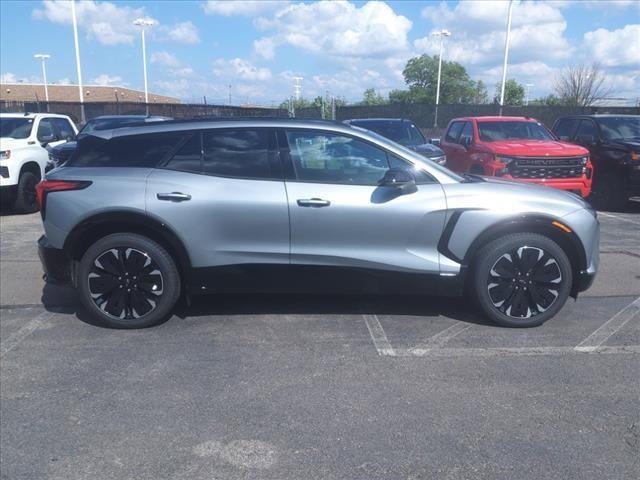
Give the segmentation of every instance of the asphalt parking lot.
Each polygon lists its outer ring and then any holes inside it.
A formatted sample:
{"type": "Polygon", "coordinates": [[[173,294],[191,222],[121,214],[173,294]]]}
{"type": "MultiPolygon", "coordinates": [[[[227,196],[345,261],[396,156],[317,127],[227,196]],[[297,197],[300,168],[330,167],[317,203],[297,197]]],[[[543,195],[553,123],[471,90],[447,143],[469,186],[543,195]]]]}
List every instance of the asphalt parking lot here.
{"type": "Polygon", "coordinates": [[[539,328],[525,330],[500,328],[486,323],[462,300],[404,297],[204,296],[157,328],[134,331],[108,330],[88,323],[71,290],[44,285],[35,243],[42,231],[39,215],[18,216],[5,212],[0,219],[1,479],[432,479],[500,478],[509,479],[631,479],[640,476],[640,200],[623,212],[602,212],[601,270],[593,287],[575,302],[570,300],[559,315],[539,328]]]}

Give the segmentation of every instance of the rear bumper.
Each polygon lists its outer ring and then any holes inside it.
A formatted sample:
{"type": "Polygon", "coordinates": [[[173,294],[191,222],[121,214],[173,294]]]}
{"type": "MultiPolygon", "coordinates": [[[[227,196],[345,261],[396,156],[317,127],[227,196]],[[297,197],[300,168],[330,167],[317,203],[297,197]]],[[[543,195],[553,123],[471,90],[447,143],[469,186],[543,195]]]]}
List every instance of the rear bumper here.
{"type": "Polygon", "coordinates": [[[65,254],[63,250],[52,247],[44,234],[38,241],[38,252],[43,268],[45,281],[49,283],[65,285],[72,285],[72,262],[65,254]]]}

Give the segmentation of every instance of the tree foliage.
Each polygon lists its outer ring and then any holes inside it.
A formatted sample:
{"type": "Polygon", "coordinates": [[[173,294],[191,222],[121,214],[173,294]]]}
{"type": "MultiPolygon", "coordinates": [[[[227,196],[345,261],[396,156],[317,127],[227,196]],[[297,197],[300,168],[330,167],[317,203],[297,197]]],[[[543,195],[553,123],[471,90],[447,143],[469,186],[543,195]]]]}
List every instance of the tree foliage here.
{"type": "Polygon", "coordinates": [[[376,92],[374,88],[369,88],[365,90],[363,96],[363,100],[359,103],[362,105],[379,105],[386,104],[387,102],[382,95],[376,92]]]}
{"type": "MultiPolygon", "coordinates": [[[[525,94],[525,88],[514,79],[507,79],[505,86],[504,105],[513,106],[521,106],[524,104],[525,94]]],[[[499,104],[500,102],[502,81],[496,84],[496,89],[494,98],[494,102],[499,104]]]]}
{"type": "Polygon", "coordinates": [[[612,90],[605,85],[606,77],[603,71],[597,63],[589,65],[582,64],[575,66],[570,66],[561,71],[555,78],[553,89],[562,104],[569,106],[584,107],[593,105],[596,101],[604,98],[611,94],[612,90]]]}

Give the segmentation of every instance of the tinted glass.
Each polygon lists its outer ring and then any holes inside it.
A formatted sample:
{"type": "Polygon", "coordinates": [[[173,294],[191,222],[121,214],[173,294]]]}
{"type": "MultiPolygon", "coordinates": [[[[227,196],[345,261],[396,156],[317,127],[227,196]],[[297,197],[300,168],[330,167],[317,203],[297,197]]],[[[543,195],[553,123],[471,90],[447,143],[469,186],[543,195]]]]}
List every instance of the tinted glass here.
{"type": "Polygon", "coordinates": [[[554,132],[560,139],[565,140],[569,140],[576,125],[578,120],[576,119],[562,119],[557,124],[554,132]]]}
{"type": "Polygon", "coordinates": [[[480,139],[487,142],[507,140],[553,140],[554,138],[542,124],[532,121],[482,121],[478,123],[478,128],[480,139]]]}
{"type": "Polygon", "coordinates": [[[598,118],[598,121],[603,138],[607,140],[618,140],[622,139],[627,140],[640,140],[640,116],[630,117],[604,117],[598,118]]]}
{"type": "Polygon", "coordinates": [[[139,118],[124,117],[120,118],[94,119],[88,121],[80,131],[79,134],[87,134],[96,131],[105,130],[140,124],[145,122],[144,117],[139,118]]]}
{"type": "Polygon", "coordinates": [[[202,136],[200,133],[196,133],[181,147],[177,151],[171,159],[167,163],[164,167],[171,169],[189,172],[202,173],[202,146],[201,142],[202,136]]]}
{"type": "Polygon", "coordinates": [[[467,142],[467,145],[471,143],[473,139],[473,126],[471,122],[466,122],[458,140],[458,143],[462,144],[463,143],[467,142]]]}
{"type": "Polygon", "coordinates": [[[368,121],[355,121],[351,124],[373,131],[387,138],[403,145],[417,145],[426,143],[424,137],[418,128],[406,121],[379,121],[370,120],[368,121]]]}
{"type": "Polygon", "coordinates": [[[133,136],[117,137],[107,140],[88,135],[79,140],[77,152],[72,156],[67,165],[81,167],[154,167],[170,153],[185,135],[183,133],[172,132],[170,133],[134,135],[133,136]]]}
{"type": "Polygon", "coordinates": [[[269,158],[269,131],[265,129],[252,130],[248,129],[241,130],[218,130],[205,132],[203,136],[203,146],[204,152],[203,171],[207,174],[222,176],[248,178],[273,178],[269,158]]]}
{"type": "Polygon", "coordinates": [[[389,154],[389,164],[392,169],[396,169],[408,171],[413,175],[415,179],[417,184],[422,184],[435,183],[435,179],[428,173],[422,170],[418,170],[411,164],[392,154],[389,154]]]}
{"type": "Polygon", "coordinates": [[[40,141],[44,141],[46,140],[51,141],[55,141],[57,138],[54,128],[53,123],[51,119],[44,118],[40,120],[38,127],[37,134],[37,139],[40,141]]]}
{"type": "Polygon", "coordinates": [[[290,154],[298,180],[314,182],[362,185],[376,185],[381,181],[388,169],[388,163],[385,151],[369,144],[351,137],[331,133],[300,131],[287,131],[287,138],[290,150],[290,154]]]}
{"type": "Polygon", "coordinates": [[[579,125],[576,134],[576,138],[581,135],[590,135],[594,137],[594,139],[598,139],[598,132],[596,126],[594,122],[590,120],[582,120],[579,125]]]}
{"type": "Polygon", "coordinates": [[[24,139],[29,137],[31,133],[33,124],[33,118],[0,118],[0,137],[19,139],[24,139]]]}
{"type": "Polygon", "coordinates": [[[459,135],[464,125],[464,122],[455,122],[451,124],[451,125],[445,136],[445,141],[453,143],[456,143],[459,135]]]}
{"type": "Polygon", "coordinates": [[[52,121],[56,128],[58,137],[60,140],[64,140],[75,137],[75,133],[69,121],[63,118],[53,118],[52,121]]]}

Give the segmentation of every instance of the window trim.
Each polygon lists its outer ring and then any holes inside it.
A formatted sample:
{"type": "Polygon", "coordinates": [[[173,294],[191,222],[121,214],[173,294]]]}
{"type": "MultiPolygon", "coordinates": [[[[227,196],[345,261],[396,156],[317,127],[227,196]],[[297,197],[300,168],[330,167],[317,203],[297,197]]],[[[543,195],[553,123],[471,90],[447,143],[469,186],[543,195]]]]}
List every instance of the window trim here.
{"type": "MultiPolygon", "coordinates": [[[[380,184],[346,183],[341,183],[311,180],[302,180],[298,178],[295,169],[294,163],[291,157],[289,145],[286,133],[289,131],[308,132],[315,133],[319,135],[339,135],[351,138],[355,140],[360,141],[380,150],[385,153],[388,169],[391,169],[389,156],[393,155],[410,166],[415,168],[414,164],[381,146],[363,138],[346,133],[320,129],[306,128],[287,127],[278,129],[277,136],[280,156],[284,174],[284,178],[286,182],[295,183],[302,183],[347,186],[362,186],[378,188],[380,184]]],[[[416,185],[425,185],[440,184],[436,178],[429,172],[425,171],[433,180],[432,182],[416,182],[416,185]]]]}
{"type": "Polygon", "coordinates": [[[457,145],[464,146],[460,141],[462,137],[462,133],[469,124],[471,127],[471,140],[469,144],[469,146],[475,143],[476,139],[476,135],[474,123],[473,121],[468,120],[463,122],[463,127],[460,132],[456,141],[457,145]]]}

